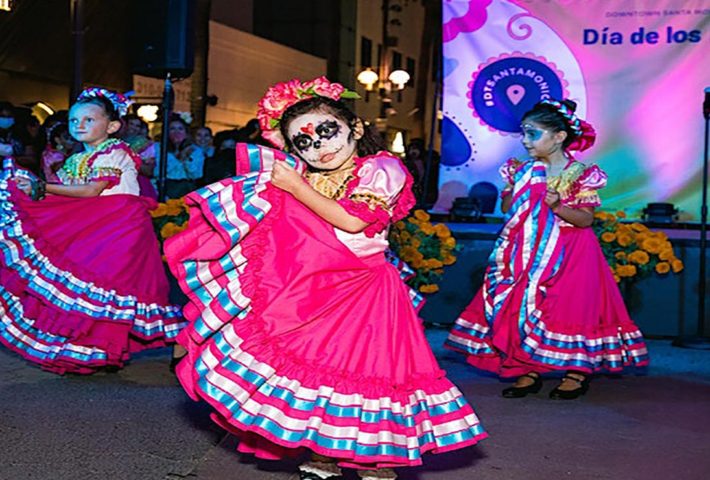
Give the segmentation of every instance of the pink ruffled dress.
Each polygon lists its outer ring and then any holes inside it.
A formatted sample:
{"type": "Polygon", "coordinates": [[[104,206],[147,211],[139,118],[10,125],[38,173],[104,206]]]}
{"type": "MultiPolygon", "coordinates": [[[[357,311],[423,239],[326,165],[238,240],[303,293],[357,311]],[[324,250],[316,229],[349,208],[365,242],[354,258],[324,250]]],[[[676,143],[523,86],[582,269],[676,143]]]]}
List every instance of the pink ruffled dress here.
{"type": "Polygon", "coordinates": [[[506,217],[506,222],[490,257],[483,286],[456,322],[446,342],[448,347],[465,354],[468,362],[473,366],[496,373],[503,377],[515,377],[532,371],[543,373],[558,370],[574,370],[586,373],[605,371],[618,372],[629,366],[642,367],[648,364],[648,353],[640,331],[630,318],[618,288],[592,228],[574,226],[557,217],[543,201],[548,186],[559,191],[563,205],[572,208],[600,206],[598,191],[606,185],[607,175],[596,166],[588,167],[571,159],[560,176],[547,178],[543,162],[509,160],[501,170],[503,178],[513,187],[511,208],[506,217]]]}
{"type": "Polygon", "coordinates": [[[213,420],[240,437],[239,450],[269,459],[297,454],[303,447],[338,460],[341,466],[374,467],[419,465],[423,452],[441,452],[474,444],[486,436],[473,410],[438,365],[428,344],[408,290],[395,266],[385,259],[389,223],[405,216],[412,205],[411,178],[397,158],[385,153],[356,160],[353,170],[332,175],[307,173],[308,181],[322,193],[337,200],[347,211],[371,224],[364,232],[353,234],[335,229],[290,195],[269,184],[271,168],[275,161],[285,161],[303,172],[302,162],[279,151],[253,145],[237,145],[237,177],[226,179],[187,195],[191,215],[189,228],[169,241],[165,249],[169,264],[190,300],[184,311],[190,324],[177,339],[190,353],[176,368],[180,382],[194,400],[203,399],[215,409],[213,420]]]}
{"type": "Polygon", "coordinates": [[[91,373],[104,366],[122,366],[131,353],[172,343],[185,323],[178,306],[170,305],[168,301],[169,287],[148,210],[155,207],[155,202],[138,196],[137,159],[127,145],[117,140],[109,140],[95,150],[70,157],[58,173],[58,178],[65,184],[82,184],[95,180],[107,181],[109,185],[97,198],[76,198],[54,195],[35,202],[17,188],[10,179],[17,173],[11,160],[5,161],[0,179],[0,323],[0,342],[45,369],[55,372],[91,373]]]}

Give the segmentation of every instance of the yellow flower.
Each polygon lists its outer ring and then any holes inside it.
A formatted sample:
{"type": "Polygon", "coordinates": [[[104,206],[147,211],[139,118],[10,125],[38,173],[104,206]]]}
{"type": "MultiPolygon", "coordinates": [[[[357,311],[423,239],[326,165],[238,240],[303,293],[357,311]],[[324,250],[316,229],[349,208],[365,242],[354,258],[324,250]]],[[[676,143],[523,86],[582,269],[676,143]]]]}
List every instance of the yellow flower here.
{"type": "Polygon", "coordinates": [[[451,237],[449,237],[442,240],[442,245],[449,248],[453,248],[456,246],[456,242],[455,238],[451,237]]]}
{"type": "Polygon", "coordinates": [[[626,213],[623,211],[617,211],[616,214],[617,217],[620,218],[626,218],[626,213]]]}
{"type": "Polygon", "coordinates": [[[673,259],[674,259],[674,253],[672,249],[670,249],[666,248],[659,253],[659,259],[665,261],[669,261],[673,259]]]}
{"type": "Polygon", "coordinates": [[[615,258],[618,260],[623,260],[627,258],[626,252],[622,251],[620,251],[615,253],[615,258]]]}
{"type": "Polygon", "coordinates": [[[632,265],[618,265],[616,268],[616,273],[619,277],[624,278],[633,277],[637,272],[636,266],[632,265]]]}
{"type": "Polygon", "coordinates": [[[628,246],[633,242],[633,238],[631,235],[625,234],[620,234],[617,238],[617,242],[620,246],[624,247],[628,246]]]}
{"type": "Polygon", "coordinates": [[[428,265],[430,269],[436,269],[440,268],[444,266],[443,262],[437,259],[429,259],[428,261],[428,265]]]}
{"type": "Polygon", "coordinates": [[[395,227],[400,230],[402,230],[406,228],[406,224],[402,221],[400,220],[395,223],[395,227]]]}
{"type": "Polygon", "coordinates": [[[428,223],[423,223],[420,227],[421,231],[426,235],[431,235],[435,234],[435,231],[432,225],[428,223]]]}
{"type": "Polygon", "coordinates": [[[419,248],[421,245],[421,241],[420,239],[416,237],[412,237],[409,244],[415,248],[419,248]]]}
{"type": "Polygon", "coordinates": [[[662,241],[654,237],[649,237],[644,240],[641,244],[641,248],[642,248],[649,253],[656,254],[660,253],[663,245],[662,241]]]}
{"type": "Polygon", "coordinates": [[[628,255],[629,261],[640,265],[644,265],[648,263],[650,259],[649,254],[641,250],[637,250],[628,255]]]}
{"type": "Polygon", "coordinates": [[[423,210],[415,210],[414,215],[414,217],[420,220],[425,221],[429,221],[431,217],[430,216],[430,215],[423,210]]]}
{"type": "Polygon", "coordinates": [[[180,214],[185,210],[182,206],[178,204],[173,203],[171,204],[166,204],[166,215],[173,216],[175,216],[180,214]]]}
{"type": "Polygon", "coordinates": [[[684,265],[682,261],[678,259],[674,259],[671,261],[671,265],[673,273],[677,273],[683,270],[684,269],[684,265]]]}
{"type": "Polygon", "coordinates": [[[620,278],[618,275],[614,274],[614,279],[616,283],[619,283],[621,279],[620,278]]]}
{"type": "Polygon", "coordinates": [[[419,226],[421,222],[417,219],[413,217],[410,217],[406,220],[408,220],[408,222],[413,224],[419,226]]]}
{"type": "Polygon", "coordinates": [[[161,228],[160,232],[161,238],[165,239],[169,238],[179,232],[178,228],[180,228],[175,224],[176,223],[168,222],[161,228]]]}
{"type": "Polygon", "coordinates": [[[155,218],[159,217],[164,216],[166,215],[167,211],[166,205],[163,203],[159,203],[157,207],[154,209],[150,211],[150,213],[151,217],[155,218]]]}
{"type": "Polygon", "coordinates": [[[631,228],[636,231],[639,232],[646,232],[650,230],[644,225],[636,222],[631,224],[631,228]]]}
{"type": "Polygon", "coordinates": [[[402,241],[403,242],[407,242],[412,238],[411,234],[407,231],[403,231],[402,233],[401,231],[400,237],[402,241]]]}
{"type": "Polygon", "coordinates": [[[442,261],[444,265],[451,265],[456,262],[456,257],[450,254],[446,254],[448,255],[444,255],[442,261]]]}
{"type": "Polygon", "coordinates": [[[434,284],[430,285],[422,285],[419,287],[419,291],[423,293],[434,293],[438,291],[439,291],[439,289],[438,285],[434,284]]]}
{"type": "Polygon", "coordinates": [[[410,262],[414,260],[419,252],[413,247],[411,246],[405,246],[399,251],[401,259],[405,261],[406,262],[410,262]]]}
{"type": "Polygon", "coordinates": [[[451,236],[451,233],[448,227],[444,224],[437,224],[434,226],[434,230],[437,236],[442,239],[447,238],[451,236]]]}
{"type": "Polygon", "coordinates": [[[604,232],[601,236],[602,241],[609,243],[615,240],[616,238],[616,234],[611,232],[604,232]]]}
{"type": "Polygon", "coordinates": [[[656,265],[655,269],[657,273],[661,274],[665,274],[669,272],[671,268],[671,265],[667,262],[660,262],[656,265]]]}

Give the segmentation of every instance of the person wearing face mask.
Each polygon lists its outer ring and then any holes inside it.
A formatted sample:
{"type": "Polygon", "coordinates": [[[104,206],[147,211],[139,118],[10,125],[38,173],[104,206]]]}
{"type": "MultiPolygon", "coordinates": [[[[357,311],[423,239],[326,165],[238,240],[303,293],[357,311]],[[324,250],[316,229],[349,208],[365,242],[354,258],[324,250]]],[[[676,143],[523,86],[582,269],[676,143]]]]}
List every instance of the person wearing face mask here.
{"type": "MultiPolygon", "coordinates": [[[[194,143],[190,137],[188,124],[178,115],[174,115],[169,122],[169,139],[167,157],[166,198],[179,198],[196,189],[203,173],[205,158],[203,150],[194,143]]],[[[155,154],[156,162],[154,173],[160,172],[160,146],[156,144],[155,154]]]]}
{"type": "Polygon", "coordinates": [[[239,451],[275,459],[311,451],[310,459],[298,467],[300,480],[343,479],[342,467],[354,468],[362,479],[395,479],[394,468],[420,465],[425,452],[437,453],[473,445],[487,436],[472,408],[441,370],[427,342],[417,311],[422,299],[403,282],[402,273],[387,256],[389,225],[404,218],[415,202],[411,189],[412,179],[400,159],[385,150],[382,139],[339,100],[355,94],[322,77],[309,82],[293,81],[270,88],[260,103],[259,115],[264,137],[279,149],[241,143],[237,145],[237,176],[212,184],[185,197],[191,213],[188,229],[168,240],[164,251],[170,267],[190,300],[184,311],[190,324],[177,340],[189,351],[175,372],[191,398],[205,400],[216,409],[211,418],[240,437],[239,451]]]}
{"type": "Polygon", "coordinates": [[[483,286],[457,321],[445,345],[466,355],[467,361],[475,367],[493,372],[504,378],[516,377],[515,383],[501,392],[504,398],[521,398],[541,391],[543,374],[564,372],[563,380],[549,393],[551,399],[574,400],[587,392],[591,375],[598,372],[620,372],[626,367],[644,367],[649,363],[648,354],[641,332],[630,318],[614,278],[592,228],[594,208],[600,206],[599,190],[606,185],[607,175],[595,165],[587,166],[575,160],[571,152],[585,150],[593,145],[596,135],[594,129],[575,114],[576,105],[570,101],[543,100],[523,116],[522,123],[523,143],[531,158],[527,161],[508,160],[500,170],[507,184],[502,193],[502,208],[506,215],[506,221],[489,261],[483,286]]]}
{"type": "Polygon", "coordinates": [[[0,158],[17,157],[24,154],[24,146],[15,133],[14,129],[15,123],[15,115],[13,105],[7,102],[0,102],[0,158]]]}

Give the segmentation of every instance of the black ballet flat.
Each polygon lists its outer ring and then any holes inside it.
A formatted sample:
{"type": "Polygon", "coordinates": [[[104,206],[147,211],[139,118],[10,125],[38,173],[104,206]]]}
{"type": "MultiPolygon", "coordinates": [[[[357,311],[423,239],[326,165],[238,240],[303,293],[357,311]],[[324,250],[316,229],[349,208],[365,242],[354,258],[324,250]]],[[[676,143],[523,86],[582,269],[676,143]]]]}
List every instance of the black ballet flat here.
{"type": "Polygon", "coordinates": [[[504,398],[522,398],[530,394],[538,393],[542,387],[542,381],[539,375],[524,374],[523,377],[527,377],[534,380],[532,384],[522,387],[511,387],[504,389],[501,393],[504,398]]]}
{"type": "Polygon", "coordinates": [[[578,398],[587,392],[589,385],[589,378],[585,375],[577,374],[584,377],[581,381],[580,379],[566,375],[562,378],[565,379],[571,380],[579,384],[579,387],[573,390],[560,390],[558,386],[550,392],[549,397],[556,400],[573,400],[578,398]]]}

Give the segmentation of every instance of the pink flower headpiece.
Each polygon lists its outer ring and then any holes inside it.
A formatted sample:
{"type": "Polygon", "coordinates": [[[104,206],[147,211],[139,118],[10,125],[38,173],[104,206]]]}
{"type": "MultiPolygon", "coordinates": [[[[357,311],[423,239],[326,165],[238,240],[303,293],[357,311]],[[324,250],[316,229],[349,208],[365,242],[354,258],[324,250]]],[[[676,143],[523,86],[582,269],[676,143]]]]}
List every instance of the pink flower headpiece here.
{"type": "Polygon", "coordinates": [[[594,145],[596,138],[596,132],[590,123],[580,119],[580,128],[581,132],[566,149],[569,151],[575,151],[582,152],[594,145]]]}
{"type": "Polygon", "coordinates": [[[301,101],[316,97],[326,97],[337,101],[343,98],[348,99],[355,99],[360,98],[356,92],[348,90],[341,84],[329,81],[326,77],[322,76],[310,81],[305,82],[295,79],[272,86],[258,103],[257,118],[259,122],[263,137],[277,147],[282,149],[285,145],[285,141],[280,131],[280,121],[286,109],[301,101]]]}
{"type": "Polygon", "coordinates": [[[96,98],[100,97],[109,101],[114,106],[120,118],[121,117],[125,116],[129,107],[133,102],[127,97],[122,94],[102,88],[95,87],[91,87],[82,91],[77,98],[77,101],[84,100],[90,98],[96,98]]]}

